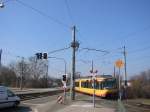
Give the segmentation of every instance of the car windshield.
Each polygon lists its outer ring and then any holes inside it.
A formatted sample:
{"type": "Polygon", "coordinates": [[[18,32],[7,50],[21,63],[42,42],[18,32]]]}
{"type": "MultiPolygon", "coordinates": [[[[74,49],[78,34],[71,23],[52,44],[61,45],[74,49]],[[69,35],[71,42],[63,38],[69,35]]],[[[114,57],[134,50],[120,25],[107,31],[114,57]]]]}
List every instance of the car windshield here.
{"type": "Polygon", "coordinates": [[[8,97],[12,97],[16,95],[10,90],[8,88],[7,91],[8,97]]]}

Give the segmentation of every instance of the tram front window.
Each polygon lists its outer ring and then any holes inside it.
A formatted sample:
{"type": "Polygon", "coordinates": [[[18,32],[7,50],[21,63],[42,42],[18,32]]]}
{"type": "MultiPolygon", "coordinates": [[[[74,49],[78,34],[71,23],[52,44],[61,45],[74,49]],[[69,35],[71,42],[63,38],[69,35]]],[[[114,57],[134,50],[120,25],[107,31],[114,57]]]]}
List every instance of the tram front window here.
{"type": "Polygon", "coordinates": [[[115,80],[107,80],[104,82],[102,82],[102,89],[111,89],[115,88],[116,82],[115,80]]]}

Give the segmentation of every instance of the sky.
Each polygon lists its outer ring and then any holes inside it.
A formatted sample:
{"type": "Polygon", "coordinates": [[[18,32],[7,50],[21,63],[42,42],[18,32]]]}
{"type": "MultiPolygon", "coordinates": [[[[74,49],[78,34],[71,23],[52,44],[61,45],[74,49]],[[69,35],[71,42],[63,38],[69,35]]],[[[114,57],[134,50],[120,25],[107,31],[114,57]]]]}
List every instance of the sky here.
{"type": "MultiPolygon", "coordinates": [[[[65,48],[70,46],[72,39],[72,26],[75,25],[77,30],[76,31],[76,38],[80,45],[78,50],[76,54],[76,71],[81,72],[82,75],[90,75],[91,63],[92,59],[94,63],[94,69],[98,69],[98,74],[112,74],[113,72],[115,61],[119,59],[123,59],[123,46],[126,46],[127,58],[127,69],[128,77],[132,76],[150,68],[150,43],[149,45],[150,39],[150,1],[148,0],[1,0],[5,3],[5,7],[0,9],[0,47],[3,51],[2,56],[2,64],[6,66],[13,62],[17,62],[21,59],[17,56],[28,58],[35,55],[35,53],[40,52],[50,52],[59,49],[65,48]],[[110,52],[104,56],[104,52],[82,50],[82,48],[98,49],[110,52]]],[[[64,62],[60,60],[49,58],[49,75],[52,76],[59,77],[64,71],[64,62]]],[[[67,72],[71,72],[71,67],[72,49],[70,49],[48,55],[66,59],[67,64],[67,72]]],[[[124,67],[121,70],[122,76],[124,73],[124,67]]]]}

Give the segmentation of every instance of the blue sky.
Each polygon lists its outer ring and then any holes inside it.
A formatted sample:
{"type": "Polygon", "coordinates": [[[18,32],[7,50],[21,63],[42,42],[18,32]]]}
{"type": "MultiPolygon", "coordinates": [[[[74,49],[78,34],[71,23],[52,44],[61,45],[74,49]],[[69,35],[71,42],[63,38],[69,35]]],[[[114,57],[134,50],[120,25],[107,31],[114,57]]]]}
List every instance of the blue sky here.
{"type": "MultiPolygon", "coordinates": [[[[34,55],[37,52],[48,52],[69,46],[72,40],[71,27],[74,23],[78,30],[76,35],[77,39],[80,43],[80,49],[85,47],[106,50],[110,52],[108,55],[103,56],[103,53],[100,52],[84,51],[77,52],[77,71],[78,71],[85,75],[89,74],[90,65],[89,61],[93,60],[94,62],[95,69],[98,69],[99,74],[112,74],[113,70],[114,62],[118,59],[123,59],[122,48],[125,44],[127,51],[127,71],[129,76],[134,75],[142,71],[150,68],[150,64],[147,62],[150,62],[150,43],[149,45],[150,37],[150,6],[150,0],[83,0],[67,0],[69,11],[67,10],[66,0],[19,0],[37,9],[45,14],[50,17],[41,16],[42,15],[27,7],[14,0],[10,0],[5,4],[5,8],[0,9],[0,48],[3,48],[2,62],[5,66],[13,61],[17,61],[20,59],[15,56],[23,56],[27,58],[34,55]],[[63,23],[64,24],[59,24],[50,19],[53,18],[63,23]],[[80,60],[88,61],[85,63],[80,60]],[[64,26],[67,25],[68,27],[64,26]]],[[[55,76],[60,76],[64,69],[64,65],[62,61],[58,60],[50,59],[49,62],[49,75],[57,74],[55,76]]],[[[71,69],[71,55],[72,52],[71,49],[57,53],[49,55],[64,58],[67,62],[68,73],[71,69]]],[[[5,2],[7,0],[1,0],[5,2]]],[[[122,74],[124,73],[122,69],[122,74]]]]}

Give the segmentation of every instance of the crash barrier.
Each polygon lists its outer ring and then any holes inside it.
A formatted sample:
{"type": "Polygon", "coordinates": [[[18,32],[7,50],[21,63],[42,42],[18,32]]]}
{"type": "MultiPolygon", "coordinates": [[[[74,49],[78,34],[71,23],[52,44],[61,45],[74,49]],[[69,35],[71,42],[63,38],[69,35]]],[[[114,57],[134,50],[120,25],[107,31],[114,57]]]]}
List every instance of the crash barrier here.
{"type": "MultiPolygon", "coordinates": [[[[31,92],[24,92],[26,93],[20,92],[21,93],[16,93],[16,95],[20,97],[22,101],[25,100],[34,99],[40,97],[50,96],[59,94],[64,92],[64,90],[62,89],[54,89],[56,90],[44,91],[38,92],[40,91],[33,92],[29,91],[31,92]]],[[[68,88],[67,91],[69,90],[68,88]]]]}

